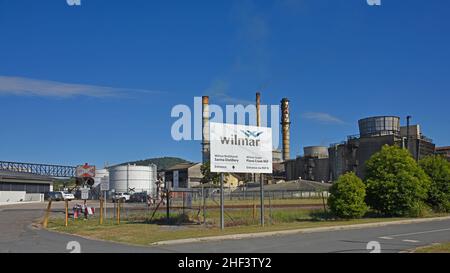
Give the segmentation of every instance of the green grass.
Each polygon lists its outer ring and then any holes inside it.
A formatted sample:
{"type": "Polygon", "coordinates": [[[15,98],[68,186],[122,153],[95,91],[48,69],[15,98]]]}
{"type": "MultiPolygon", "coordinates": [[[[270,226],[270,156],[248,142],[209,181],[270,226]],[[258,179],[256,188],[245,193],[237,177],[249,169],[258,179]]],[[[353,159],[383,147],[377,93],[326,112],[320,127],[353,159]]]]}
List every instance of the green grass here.
{"type": "Polygon", "coordinates": [[[272,210],[272,218],[269,217],[269,211],[266,209],[266,226],[262,228],[259,224],[259,215],[253,216],[253,210],[246,210],[231,210],[227,211],[226,222],[226,229],[222,232],[218,227],[218,222],[219,210],[208,210],[207,220],[208,224],[207,226],[197,224],[196,213],[189,213],[186,217],[182,217],[177,213],[171,213],[172,224],[179,224],[184,221],[184,225],[165,225],[164,212],[157,212],[153,221],[149,221],[149,215],[141,214],[129,214],[127,220],[118,225],[111,219],[106,220],[104,225],[99,225],[98,219],[94,218],[87,220],[75,220],[71,219],[68,227],[64,227],[64,219],[58,218],[51,218],[47,229],[51,230],[84,236],[99,239],[131,244],[142,245],[148,245],[155,242],[169,240],[236,234],[253,233],[257,232],[274,231],[342,225],[360,224],[402,220],[407,218],[367,218],[351,220],[335,220],[328,218],[321,210],[287,209],[272,210]]]}
{"type": "Polygon", "coordinates": [[[419,248],[414,251],[416,253],[450,253],[450,243],[443,243],[441,244],[424,247],[419,248]]]}

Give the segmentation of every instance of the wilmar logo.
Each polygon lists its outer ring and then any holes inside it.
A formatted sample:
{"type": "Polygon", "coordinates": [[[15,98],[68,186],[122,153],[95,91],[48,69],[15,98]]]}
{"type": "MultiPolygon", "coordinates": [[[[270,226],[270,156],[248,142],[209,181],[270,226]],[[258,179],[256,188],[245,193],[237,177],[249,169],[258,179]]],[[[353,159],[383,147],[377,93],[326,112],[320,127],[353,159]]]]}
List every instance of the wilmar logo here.
{"type": "Polygon", "coordinates": [[[66,3],[70,6],[81,6],[81,0],[66,0],[66,3]]]}
{"type": "Polygon", "coordinates": [[[260,136],[263,132],[254,131],[246,130],[247,131],[241,130],[241,132],[245,134],[248,137],[254,137],[256,138],[260,136]]]}

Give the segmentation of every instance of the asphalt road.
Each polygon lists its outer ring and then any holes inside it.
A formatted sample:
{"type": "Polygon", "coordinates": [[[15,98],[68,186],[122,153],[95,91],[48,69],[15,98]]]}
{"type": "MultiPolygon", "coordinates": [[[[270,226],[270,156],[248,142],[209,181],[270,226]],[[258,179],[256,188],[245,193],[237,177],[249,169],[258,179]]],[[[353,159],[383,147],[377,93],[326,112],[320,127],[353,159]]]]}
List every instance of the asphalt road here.
{"type": "MultiPolygon", "coordinates": [[[[231,253],[235,252],[264,253],[290,252],[295,253],[337,253],[370,252],[367,247],[368,243],[374,241],[378,242],[382,253],[405,251],[420,246],[429,245],[433,243],[450,242],[450,220],[445,220],[421,223],[396,225],[370,228],[287,235],[260,238],[206,242],[161,246],[143,247],[120,244],[101,241],[89,240],[75,236],[56,233],[34,228],[31,224],[35,219],[42,216],[44,205],[23,205],[0,206],[0,252],[54,253],[74,251],[69,242],[76,241],[75,250],[79,246],[81,252],[129,252],[133,253],[144,252],[184,252],[231,253]]],[[[378,243],[373,243],[376,248],[378,243]]]]}

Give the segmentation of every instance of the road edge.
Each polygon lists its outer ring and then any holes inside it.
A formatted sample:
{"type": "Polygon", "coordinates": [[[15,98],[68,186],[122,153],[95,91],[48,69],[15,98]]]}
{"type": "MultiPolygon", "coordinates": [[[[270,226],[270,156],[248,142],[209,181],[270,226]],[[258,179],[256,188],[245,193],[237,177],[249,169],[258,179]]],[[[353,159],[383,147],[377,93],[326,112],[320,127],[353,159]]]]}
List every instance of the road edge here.
{"type": "Polygon", "coordinates": [[[394,225],[410,224],[428,222],[450,220],[450,216],[445,216],[441,217],[425,218],[392,221],[372,223],[357,224],[325,227],[307,228],[298,229],[263,232],[251,233],[235,234],[205,237],[182,239],[161,241],[148,244],[151,246],[155,246],[174,245],[192,243],[207,242],[227,240],[234,240],[254,238],[259,238],[277,236],[298,234],[322,232],[344,230],[360,229],[365,228],[380,227],[394,225]]]}

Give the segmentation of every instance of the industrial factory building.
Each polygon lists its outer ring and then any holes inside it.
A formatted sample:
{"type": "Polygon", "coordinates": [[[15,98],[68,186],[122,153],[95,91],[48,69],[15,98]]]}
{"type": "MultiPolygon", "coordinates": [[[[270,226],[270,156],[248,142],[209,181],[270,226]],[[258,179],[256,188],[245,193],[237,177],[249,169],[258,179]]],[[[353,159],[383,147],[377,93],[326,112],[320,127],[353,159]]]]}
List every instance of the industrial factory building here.
{"type": "Polygon", "coordinates": [[[400,118],[395,116],[379,116],[359,120],[359,135],[349,136],[345,142],[331,145],[328,149],[325,147],[306,147],[304,151],[304,156],[298,158],[294,160],[289,160],[285,162],[286,168],[286,176],[287,180],[292,180],[301,178],[316,181],[334,181],[341,175],[347,172],[355,172],[359,177],[364,178],[366,173],[365,163],[372,155],[381,150],[384,145],[395,145],[401,147],[407,148],[416,160],[420,160],[426,156],[434,154],[435,150],[435,144],[422,133],[420,125],[400,126],[400,118]]]}
{"type": "Polygon", "coordinates": [[[200,185],[201,181],[203,177],[201,170],[202,163],[181,163],[164,170],[164,180],[173,188],[191,188],[200,185]]]}
{"type": "Polygon", "coordinates": [[[18,202],[27,201],[42,201],[45,193],[53,191],[53,178],[45,176],[22,172],[11,171],[7,170],[0,170],[0,203],[18,202]]]}
{"type": "Polygon", "coordinates": [[[329,150],[330,160],[330,180],[336,180],[340,175],[353,170],[359,177],[364,178],[366,170],[365,163],[372,155],[381,150],[384,145],[395,145],[401,147],[407,148],[416,160],[420,160],[426,156],[434,154],[435,150],[435,144],[422,133],[419,125],[406,126],[400,127],[400,118],[393,116],[381,116],[377,117],[372,117],[359,120],[359,128],[360,134],[356,136],[349,136],[346,142],[332,145],[329,150]]]}
{"type": "Polygon", "coordinates": [[[328,182],[329,180],[329,156],[328,147],[322,146],[313,146],[309,147],[304,147],[304,156],[294,159],[285,161],[286,180],[292,180],[301,179],[313,181],[328,182]]]}
{"type": "Polygon", "coordinates": [[[447,147],[437,147],[436,150],[436,154],[443,156],[445,158],[450,162],[450,146],[445,146],[447,147]]]}

